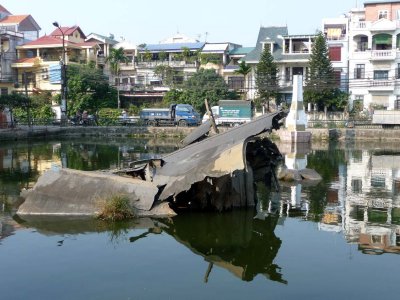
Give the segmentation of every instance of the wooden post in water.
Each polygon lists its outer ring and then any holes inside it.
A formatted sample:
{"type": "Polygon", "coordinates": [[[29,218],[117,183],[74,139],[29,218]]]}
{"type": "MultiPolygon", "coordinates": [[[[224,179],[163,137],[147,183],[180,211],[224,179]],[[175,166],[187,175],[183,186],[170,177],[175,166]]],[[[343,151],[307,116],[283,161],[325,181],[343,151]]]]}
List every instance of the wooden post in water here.
{"type": "Polygon", "coordinates": [[[211,122],[214,132],[214,133],[218,134],[219,132],[218,128],[217,128],[213,114],[209,107],[208,101],[209,100],[205,99],[205,103],[206,109],[209,119],[211,122]]]}

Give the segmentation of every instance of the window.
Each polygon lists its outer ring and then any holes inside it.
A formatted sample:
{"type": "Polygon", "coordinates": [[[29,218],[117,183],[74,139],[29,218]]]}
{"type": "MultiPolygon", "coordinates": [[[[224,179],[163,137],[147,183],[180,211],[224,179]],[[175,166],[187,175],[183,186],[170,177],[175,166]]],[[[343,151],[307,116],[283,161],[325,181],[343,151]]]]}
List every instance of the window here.
{"type": "Polygon", "coordinates": [[[365,64],[357,64],[355,70],[355,76],[354,74],[355,79],[364,79],[365,77],[365,64]]]}
{"type": "Polygon", "coordinates": [[[388,19],[388,11],[386,10],[382,10],[380,11],[379,11],[378,15],[378,19],[388,19]]]}
{"type": "Polygon", "coordinates": [[[352,192],[358,194],[362,193],[362,180],[360,179],[352,179],[351,184],[352,192]]]}
{"type": "Polygon", "coordinates": [[[8,88],[1,88],[1,90],[0,94],[3,95],[8,95],[8,88]]]}
{"type": "Polygon", "coordinates": [[[228,77],[228,85],[229,89],[235,90],[244,89],[244,79],[243,77],[239,77],[235,76],[237,77],[228,77]]]}
{"type": "Polygon", "coordinates": [[[291,81],[291,78],[290,67],[286,67],[285,70],[285,81],[291,81]]]}
{"type": "Polygon", "coordinates": [[[400,110],[400,95],[397,95],[396,98],[394,105],[394,109],[396,110],[400,110]]]}
{"type": "Polygon", "coordinates": [[[400,63],[398,63],[396,70],[396,75],[395,73],[396,79],[400,79],[400,63]]]}
{"type": "Polygon", "coordinates": [[[378,71],[374,71],[374,80],[386,80],[388,79],[388,75],[389,71],[385,70],[376,70],[378,71]]]}
{"type": "Polygon", "coordinates": [[[341,61],[341,47],[330,47],[329,50],[329,57],[331,61],[341,61]]]}

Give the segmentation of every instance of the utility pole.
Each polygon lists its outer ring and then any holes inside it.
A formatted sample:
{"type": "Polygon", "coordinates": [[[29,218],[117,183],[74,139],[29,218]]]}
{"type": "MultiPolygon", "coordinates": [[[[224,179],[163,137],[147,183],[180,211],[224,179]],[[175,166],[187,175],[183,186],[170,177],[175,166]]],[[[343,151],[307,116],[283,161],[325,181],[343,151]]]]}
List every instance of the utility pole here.
{"type": "Polygon", "coordinates": [[[67,83],[66,64],[66,60],[65,39],[65,34],[58,22],[53,22],[53,26],[57,27],[60,31],[62,35],[62,60],[60,61],[61,69],[61,122],[61,126],[66,126],[67,124],[68,113],[67,100],[66,93],[67,95],[67,83]]]}
{"type": "Polygon", "coordinates": [[[27,104],[27,110],[28,126],[29,128],[31,127],[31,123],[30,106],[30,99],[28,95],[28,85],[27,74],[25,70],[23,74],[24,78],[24,83],[25,93],[27,104]]]}

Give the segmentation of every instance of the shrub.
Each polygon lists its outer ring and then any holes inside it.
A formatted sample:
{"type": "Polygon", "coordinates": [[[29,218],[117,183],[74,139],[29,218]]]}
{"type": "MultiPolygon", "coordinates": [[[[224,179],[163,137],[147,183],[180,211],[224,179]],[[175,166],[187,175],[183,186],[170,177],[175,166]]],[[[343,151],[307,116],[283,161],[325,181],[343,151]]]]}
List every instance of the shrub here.
{"type": "Polygon", "coordinates": [[[134,213],[129,203],[128,197],[124,195],[114,195],[104,200],[106,201],[101,201],[101,208],[99,213],[97,217],[102,220],[115,221],[119,221],[129,219],[134,217],[134,213]]]}

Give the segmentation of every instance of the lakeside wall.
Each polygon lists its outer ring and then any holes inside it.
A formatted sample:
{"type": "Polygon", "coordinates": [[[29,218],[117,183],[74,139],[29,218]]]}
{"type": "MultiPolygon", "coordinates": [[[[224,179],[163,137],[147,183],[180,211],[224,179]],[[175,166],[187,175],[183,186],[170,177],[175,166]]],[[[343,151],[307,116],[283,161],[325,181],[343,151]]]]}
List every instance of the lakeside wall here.
{"type": "MultiPolygon", "coordinates": [[[[38,126],[30,129],[26,127],[11,129],[0,129],[0,141],[13,141],[31,139],[51,138],[58,137],[82,137],[86,136],[99,137],[129,137],[133,136],[150,137],[154,138],[159,137],[175,137],[184,138],[197,127],[137,127],[131,126],[95,127],[62,127],[52,126],[42,127],[38,126]]],[[[362,140],[385,141],[400,140],[400,130],[396,129],[347,128],[331,129],[320,128],[316,129],[310,128],[306,130],[311,132],[313,141],[338,140],[362,140]]],[[[285,130],[273,131],[273,137],[278,138],[285,130]]],[[[221,131],[230,129],[228,128],[220,128],[221,131]]]]}

